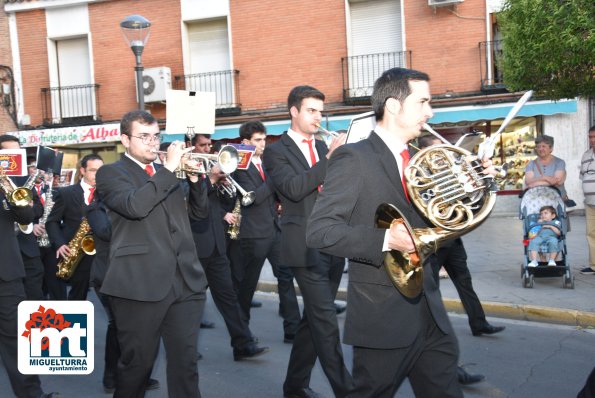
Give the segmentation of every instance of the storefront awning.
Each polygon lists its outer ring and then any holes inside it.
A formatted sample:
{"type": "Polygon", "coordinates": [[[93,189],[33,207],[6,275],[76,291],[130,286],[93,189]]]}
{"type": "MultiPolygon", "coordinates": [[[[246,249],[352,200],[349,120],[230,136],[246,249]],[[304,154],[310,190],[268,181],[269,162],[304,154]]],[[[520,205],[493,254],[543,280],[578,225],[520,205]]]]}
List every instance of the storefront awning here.
{"type": "MultiPolygon", "coordinates": [[[[469,122],[484,120],[504,119],[514,105],[514,102],[490,105],[474,105],[434,109],[434,116],[429,120],[430,124],[469,122]]],[[[541,115],[576,112],[577,108],[577,100],[548,101],[539,101],[529,102],[518,112],[517,117],[527,117],[541,115]]],[[[336,131],[343,129],[347,130],[352,118],[358,115],[343,115],[324,118],[322,125],[328,130],[336,131]]],[[[238,138],[240,124],[231,125],[216,126],[212,138],[216,140],[238,138]]],[[[265,122],[268,135],[280,135],[290,127],[290,120],[281,120],[283,121],[265,122]]],[[[184,135],[171,135],[166,137],[166,141],[183,140],[184,135]]]]}
{"type": "MultiPolygon", "coordinates": [[[[490,105],[453,107],[449,108],[434,109],[434,115],[429,121],[430,124],[448,123],[454,123],[466,121],[495,120],[505,118],[514,105],[514,103],[506,103],[490,105]]],[[[541,115],[551,115],[561,113],[577,112],[577,100],[548,101],[541,101],[529,102],[523,106],[516,117],[527,117],[541,115]]]]}

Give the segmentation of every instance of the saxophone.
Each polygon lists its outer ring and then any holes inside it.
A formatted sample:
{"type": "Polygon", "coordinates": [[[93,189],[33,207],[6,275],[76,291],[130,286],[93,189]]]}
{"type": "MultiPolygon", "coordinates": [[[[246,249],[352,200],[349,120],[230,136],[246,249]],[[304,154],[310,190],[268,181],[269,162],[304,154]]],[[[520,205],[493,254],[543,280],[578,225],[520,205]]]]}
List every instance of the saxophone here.
{"type": "MultiPolygon", "coordinates": [[[[45,199],[44,208],[44,212],[42,216],[39,220],[39,224],[45,224],[54,205],[52,193],[51,178],[50,183],[47,190],[45,199]]],[[[46,230],[43,234],[37,237],[38,245],[43,248],[46,248],[50,246],[50,241],[46,230]]]]}
{"type": "Polygon", "coordinates": [[[230,235],[230,239],[235,240],[239,239],[241,220],[241,202],[239,198],[237,198],[235,203],[234,210],[233,208],[232,214],[236,215],[237,219],[236,223],[230,225],[228,231],[226,232],[230,235]]]}
{"type": "Polygon", "coordinates": [[[94,255],[96,251],[95,250],[94,240],[91,234],[91,228],[85,216],[82,221],[74,236],[71,240],[68,245],[71,253],[69,257],[61,259],[58,265],[58,269],[56,276],[63,279],[70,279],[81,261],[84,254],[90,255],[94,255]]]}

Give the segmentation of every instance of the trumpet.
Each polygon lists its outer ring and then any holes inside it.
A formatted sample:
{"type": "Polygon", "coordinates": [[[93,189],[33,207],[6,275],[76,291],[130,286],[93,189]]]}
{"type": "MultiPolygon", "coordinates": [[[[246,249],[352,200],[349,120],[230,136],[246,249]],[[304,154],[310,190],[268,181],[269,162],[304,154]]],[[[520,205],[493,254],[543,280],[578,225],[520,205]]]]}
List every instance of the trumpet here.
{"type": "MultiPolygon", "coordinates": [[[[232,145],[226,145],[221,148],[218,154],[187,153],[183,155],[181,164],[176,168],[175,173],[178,178],[186,178],[186,173],[195,174],[204,174],[209,172],[211,165],[217,163],[223,172],[227,174],[231,173],[236,170],[239,159],[238,151],[232,145]],[[203,162],[206,162],[209,168],[205,170],[203,162]],[[194,164],[189,164],[188,161],[194,161],[194,164]]],[[[167,155],[167,152],[155,150],[152,153],[163,154],[167,155]]]]}
{"type": "Polygon", "coordinates": [[[11,179],[6,175],[2,166],[0,166],[0,189],[2,189],[9,204],[15,206],[19,207],[23,207],[28,206],[33,197],[31,190],[23,187],[17,187],[11,179]]]}

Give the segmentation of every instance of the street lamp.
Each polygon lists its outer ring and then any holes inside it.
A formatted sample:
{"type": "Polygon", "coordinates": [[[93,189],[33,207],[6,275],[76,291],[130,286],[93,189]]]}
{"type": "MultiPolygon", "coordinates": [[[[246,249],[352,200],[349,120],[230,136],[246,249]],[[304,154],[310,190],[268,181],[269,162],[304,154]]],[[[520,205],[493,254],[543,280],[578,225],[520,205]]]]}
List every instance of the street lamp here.
{"type": "Polygon", "coordinates": [[[129,15],[120,24],[124,38],[134,54],[136,59],[135,71],[136,71],[137,90],[139,109],[144,110],[144,98],[142,72],[144,68],[141,62],[141,56],[147,41],[149,37],[151,22],[142,16],[138,15],[129,15]]]}

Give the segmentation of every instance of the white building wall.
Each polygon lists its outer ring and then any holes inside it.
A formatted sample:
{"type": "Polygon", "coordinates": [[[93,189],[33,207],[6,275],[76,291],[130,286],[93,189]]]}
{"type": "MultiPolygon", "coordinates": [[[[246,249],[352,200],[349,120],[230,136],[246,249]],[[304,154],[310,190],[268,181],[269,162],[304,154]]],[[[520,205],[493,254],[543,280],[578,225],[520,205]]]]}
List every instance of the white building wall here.
{"type": "Polygon", "coordinates": [[[554,137],[554,149],[553,154],[566,162],[567,177],[565,185],[569,197],[577,202],[577,207],[571,209],[584,209],[584,198],[579,178],[580,160],[581,156],[588,148],[588,134],[589,124],[588,101],[582,98],[578,100],[576,113],[567,113],[545,116],[543,122],[543,133],[554,137]]]}

